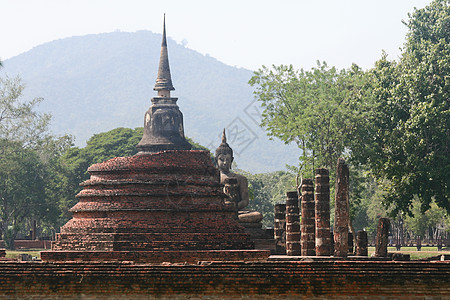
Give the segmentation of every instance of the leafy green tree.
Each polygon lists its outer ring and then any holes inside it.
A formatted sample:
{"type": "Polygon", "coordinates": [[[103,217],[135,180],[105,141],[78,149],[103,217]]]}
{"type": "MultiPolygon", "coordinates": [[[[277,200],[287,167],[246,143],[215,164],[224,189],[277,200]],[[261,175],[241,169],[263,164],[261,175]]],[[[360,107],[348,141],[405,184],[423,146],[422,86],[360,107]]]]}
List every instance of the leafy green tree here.
{"type": "MultiPolygon", "coordinates": [[[[186,137],[186,140],[190,143],[192,148],[190,149],[195,150],[201,150],[208,151],[210,150],[206,147],[197,143],[190,138],[188,137],[186,137]]],[[[211,154],[212,156],[212,153],[211,154]]]]}
{"type": "Polygon", "coordinates": [[[4,139],[0,148],[1,157],[0,164],[0,226],[7,248],[14,249],[14,241],[18,232],[22,229],[25,218],[34,216],[45,216],[47,211],[52,208],[45,200],[45,192],[43,186],[45,185],[42,167],[36,152],[22,147],[19,143],[4,142],[4,139]]]}
{"type": "Polygon", "coordinates": [[[0,138],[6,141],[20,141],[24,147],[35,147],[44,137],[48,136],[48,125],[51,117],[47,114],[40,114],[35,109],[38,104],[44,99],[37,98],[27,101],[22,99],[22,95],[24,87],[19,77],[13,78],[0,78],[0,138]]]}
{"type": "Polygon", "coordinates": [[[48,197],[47,190],[50,186],[47,180],[52,162],[50,157],[57,152],[50,150],[50,144],[54,148],[60,147],[64,151],[71,142],[71,138],[66,136],[58,139],[50,135],[47,129],[50,116],[38,113],[35,108],[43,99],[37,98],[29,101],[22,99],[23,85],[20,78],[7,78],[0,78],[0,227],[3,238],[6,242],[8,248],[14,248],[14,240],[20,231],[27,231],[26,224],[29,219],[39,220],[43,223],[51,224],[55,222],[54,216],[58,216],[56,199],[48,197]]]}
{"type": "Polygon", "coordinates": [[[434,239],[446,232],[450,232],[450,219],[445,210],[437,206],[433,201],[430,208],[424,214],[420,210],[420,203],[416,197],[413,201],[413,206],[412,208],[413,216],[406,215],[404,223],[407,231],[409,231],[409,235],[413,238],[417,236],[425,237],[427,236],[434,239]]]}
{"type": "Polygon", "coordinates": [[[361,69],[354,64],[349,70],[338,71],[335,67],[328,67],[326,63],[318,63],[317,67],[309,71],[297,71],[291,66],[274,66],[270,69],[264,66],[256,72],[249,82],[252,86],[256,87],[254,94],[264,109],[262,115],[262,126],[266,128],[270,136],[279,138],[286,143],[296,142],[301,151],[299,172],[305,177],[312,177],[315,168],[322,167],[333,169],[338,158],[346,153],[357,128],[356,124],[363,123],[365,106],[359,105],[362,97],[356,97],[355,86],[360,85],[359,81],[365,78],[361,69]]]}
{"type": "MultiPolygon", "coordinates": [[[[261,125],[267,129],[269,135],[279,138],[287,143],[294,142],[300,149],[299,168],[291,167],[290,169],[305,178],[314,178],[314,169],[324,167],[330,170],[330,195],[334,195],[336,162],[339,157],[344,157],[351,163],[352,145],[359,149],[358,141],[363,144],[367,133],[362,129],[364,124],[369,121],[374,104],[367,75],[356,65],[352,65],[350,69],[338,71],[335,67],[328,67],[326,63],[318,63],[317,67],[307,71],[302,70],[298,71],[294,70],[292,66],[275,66],[271,69],[263,67],[255,73],[249,83],[256,87],[255,96],[261,103],[264,110],[262,114],[263,118],[261,125]]],[[[357,163],[352,166],[352,174],[350,182],[352,192],[361,189],[362,180],[356,180],[353,171],[362,172],[362,167],[357,163]]],[[[352,218],[356,217],[355,211],[360,203],[360,197],[352,197],[350,201],[352,218]]],[[[330,207],[335,208],[333,199],[330,207]]]]}
{"type": "Polygon", "coordinates": [[[450,10],[448,1],[436,0],[423,9],[415,10],[406,24],[409,29],[401,58],[398,62],[390,62],[385,55],[377,62],[375,68],[368,72],[377,106],[373,113],[372,122],[367,122],[366,130],[372,137],[367,144],[360,147],[362,151],[358,153],[360,161],[368,164],[378,179],[383,180],[383,188],[387,191],[384,203],[391,206],[394,215],[401,211],[410,212],[414,196],[419,198],[422,213],[429,209],[433,198],[437,205],[450,212],[449,194],[450,172],[450,156],[448,151],[450,138],[450,83],[449,79],[450,69],[450,10]]]}
{"type": "Polygon", "coordinates": [[[249,83],[256,87],[255,95],[264,108],[262,124],[271,136],[279,138],[287,143],[296,142],[301,151],[299,172],[310,178],[313,169],[319,167],[329,167],[332,181],[335,161],[340,156],[347,157],[354,167],[369,170],[378,180],[378,186],[384,190],[383,202],[392,215],[410,211],[413,199],[417,196],[421,204],[421,211],[425,213],[433,199],[438,206],[450,211],[449,177],[450,172],[449,153],[450,114],[449,105],[450,42],[449,37],[450,30],[449,1],[436,0],[423,9],[415,10],[406,24],[409,30],[400,61],[388,61],[384,54],[372,70],[364,72],[354,65],[350,69],[338,71],[321,63],[310,71],[296,71],[290,66],[275,66],[271,69],[264,67],[256,72],[249,83]]]}
{"type": "Polygon", "coordinates": [[[71,136],[62,136],[60,137],[51,137],[43,141],[37,151],[42,165],[45,171],[44,176],[46,201],[52,209],[45,214],[45,218],[39,219],[41,234],[47,237],[53,236],[55,232],[59,231],[60,226],[64,224],[60,218],[61,212],[61,201],[65,200],[64,195],[68,194],[68,173],[66,167],[62,162],[61,158],[73,145],[71,136]]]}
{"type": "Polygon", "coordinates": [[[270,173],[253,174],[239,170],[237,172],[247,177],[249,184],[249,191],[250,203],[248,208],[255,210],[263,214],[263,218],[262,225],[268,227],[273,227],[274,217],[274,205],[278,203],[285,203],[286,199],[286,191],[295,191],[296,187],[295,176],[291,173],[283,171],[279,171],[270,173]]]}

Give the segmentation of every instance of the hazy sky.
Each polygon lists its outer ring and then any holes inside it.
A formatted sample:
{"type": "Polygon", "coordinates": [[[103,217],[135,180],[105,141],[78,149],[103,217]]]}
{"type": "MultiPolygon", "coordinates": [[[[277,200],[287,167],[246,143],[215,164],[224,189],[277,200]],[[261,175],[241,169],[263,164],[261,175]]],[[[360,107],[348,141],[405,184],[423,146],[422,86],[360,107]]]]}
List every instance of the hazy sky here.
{"type": "Polygon", "coordinates": [[[400,21],[408,19],[407,12],[412,12],[414,7],[421,8],[429,4],[431,0],[296,0],[239,0],[224,0],[220,1],[208,0],[75,0],[0,0],[0,58],[4,60],[24,52],[37,45],[57,39],[73,36],[114,31],[118,30],[130,32],[145,30],[161,33],[163,14],[166,13],[167,35],[180,43],[186,43],[188,47],[204,54],[208,54],[229,65],[255,70],[262,65],[292,64],[298,68],[309,68],[315,65],[316,60],[323,60],[340,68],[349,67],[353,61],[364,68],[369,68],[381,55],[382,50],[386,51],[390,58],[398,58],[407,28],[400,21]]]}

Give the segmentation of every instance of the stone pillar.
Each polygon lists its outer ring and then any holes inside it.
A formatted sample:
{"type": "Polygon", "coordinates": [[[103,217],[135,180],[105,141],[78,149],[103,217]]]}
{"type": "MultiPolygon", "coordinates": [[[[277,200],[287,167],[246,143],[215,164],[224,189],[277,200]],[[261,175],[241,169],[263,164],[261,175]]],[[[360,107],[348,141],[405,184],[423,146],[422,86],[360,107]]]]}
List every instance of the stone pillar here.
{"type": "Polygon", "coordinates": [[[368,256],[368,241],[367,232],[362,230],[361,230],[357,232],[357,236],[356,241],[357,239],[356,252],[356,256],[368,256]]]}
{"type": "Polygon", "coordinates": [[[294,192],[287,192],[286,207],[286,255],[291,256],[297,256],[301,255],[300,242],[300,226],[299,213],[298,196],[296,191],[294,192]]]}
{"type": "Polygon", "coordinates": [[[349,201],[348,197],[349,189],[349,169],[343,158],[339,158],[337,163],[335,197],[335,208],[334,231],[334,257],[347,257],[349,250],[349,232],[348,228],[349,224],[349,201]]]}
{"type": "Polygon", "coordinates": [[[378,257],[387,257],[388,236],[389,232],[390,220],[387,218],[380,218],[379,221],[377,229],[376,241],[375,250],[375,256],[378,257]]]}
{"type": "Polygon", "coordinates": [[[314,192],[313,179],[303,179],[301,185],[301,217],[301,256],[315,256],[315,213],[314,192]]]}
{"type": "Polygon", "coordinates": [[[276,253],[279,254],[286,254],[286,242],[285,238],[286,222],[286,204],[275,204],[274,211],[274,236],[276,247],[276,253]]]}
{"type": "Polygon", "coordinates": [[[316,232],[315,237],[316,243],[316,256],[331,256],[331,246],[330,223],[330,198],[329,175],[329,171],[324,168],[320,168],[316,170],[315,181],[315,228],[316,232]]]}
{"type": "Polygon", "coordinates": [[[352,232],[348,232],[348,255],[353,255],[354,253],[354,252],[353,248],[355,247],[356,249],[356,245],[354,245],[353,234],[352,232]]]}

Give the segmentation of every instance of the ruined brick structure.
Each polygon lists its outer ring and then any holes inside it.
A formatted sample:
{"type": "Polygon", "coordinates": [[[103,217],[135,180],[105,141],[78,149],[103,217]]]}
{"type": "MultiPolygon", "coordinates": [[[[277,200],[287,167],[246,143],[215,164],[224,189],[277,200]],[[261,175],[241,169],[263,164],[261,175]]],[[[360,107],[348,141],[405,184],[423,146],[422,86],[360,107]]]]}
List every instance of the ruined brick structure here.
{"type": "Polygon", "coordinates": [[[204,264],[132,264],[128,262],[78,263],[0,262],[0,299],[151,299],[155,298],[170,299],[336,299],[450,299],[450,286],[447,281],[450,276],[450,261],[420,262],[366,261],[325,261],[315,261],[215,262],[204,264]]]}
{"type": "Polygon", "coordinates": [[[357,232],[357,239],[356,252],[356,256],[368,256],[368,241],[367,232],[362,230],[361,230],[357,232]]]}
{"type": "Polygon", "coordinates": [[[152,97],[152,105],[145,114],[144,121],[144,131],[143,136],[137,147],[140,152],[156,152],[164,150],[187,150],[191,149],[191,145],[186,140],[184,134],[183,116],[176,103],[179,98],[171,97],[170,92],[174,90],[171,77],[166,39],[165,20],[164,17],[163,35],[162,40],[159,67],[156,82],[154,90],[158,92],[157,97],[152,97]]]}
{"type": "Polygon", "coordinates": [[[302,214],[301,223],[301,256],[315,256],[315,211],[314,192],[313,179],[303,179],[301,183],[301,216],[302,214]]]}
{"type": "Polygon", "coordinates": [[[77,196],[80,200],[71,210],[73,217],[61,230],[52,246],[53,251],[41,252],[41,258],[46,261],[62,261],[67,260],[90,261],[98,260],[148,262],[195,262],[207,260],[257,260],[266,259],[271,252],[267,250],[254,250],[254,246],[249,237],[237,220],[235,208],[225,201],[226,196],[223,192],[219,179],[219,171],[213,164],[208,151],[192,151],[184,136],[181,112],[176,104],[177,98],[170,97],[170,91],[174,90],[170,76],[165,31],[164,26],[160,65],[155,87],[159,96],[152,98],[152,105],[145,115],[143,138],[137,146],[139,153],[131,157],[118,157],[102,163],[95,164],[88,168],[90,179],[82,183],[83,189],[77,196]]]}
{"type": "Polygon", "coordinates": [[[286,232],[285,234],[286,228],[286,204],[284,203],[279,203],[274,205],[274,238],[276,245],[276,249],[275,253],[278,254],[286,254],[286,232]]]}
{"type": "MultiPolygon", "coordinates": [[[[252,250],[253,246],[243,227],[238,223],[235,207],[225,201],[217,170],[212,164],[209,152],[188,150],[182,127],[182,115],[170,93],[173,88],[170,76],[164,30],[160,67],[156,87],[159,96],[152,99],[152,106],[146,114],[144,136],[138,147],[140,154],[132,157],[119,157],[91,166],[88,170],[91,176],[83,185],[83,190],[77,195],[79,202],[72,208],[73,218],[63,226],[51,251],[41,252],[42,261],[19,262],[5,260],[5,251],[0,250],[0,299],[145,299],[149,298],[194,299],[206,298],[211,299],[237,298],[260,299],[450,299],[450,261],[443,256],[446,261],[390,261],[387,257],[369,258],[334,258],[326,257],[306,258],[282,255],[268,257],[269,251],[252,250]]],[[[330,254],[329,206],[328,172],[320,169],[316,178],[316,217],[314,211],[312,179],[302,185],[302,205],[306,222],[302,223],[302,242],[308,255],[313,254],[316,236],[318,255],[330,254]],[[314,218],[318,231],[314,232],[314,218]]],[[[283,243],[283,229],[288,225],[287,240],[295,228],[296,233],[295,242],[299,241],[297,192],[288,195],[288,205],[277,205],[275,238],[283,243]]],[[[367,251],[367,235],[358,238],[358,249],[367,251]]],[[[386,243],[385,234],[380,242],[386,243]]]]}
{"type": "Polygon", "coordinates": [[[324,168],[316,169],[315,182],[315,236],[316,244],[315,242],[316,252],[316,256],[330,256],[332,252],[331,245],[330,216],[330,198],[329,175],[329,171],[324,168]]]}
{"type": "Polygon", "coordinates": [[[387,257],[388,253],[388,240],[390,224],[390,220],[387,218],[380,218],[379,221],[377,228],[376,242],[375,249],[375,256],[378,257],[387,257]]]}
{"type": "MultiPolygon", "coordinates": [[[[77,196],[80,200],[71,210],[73,218],[62,227],[50,252],[41,252],[42,260],[94,260],[106,258],[110,260],[157,261],[193,261],[198,250],[233,250],[230,255],[240,259],[257,254],[267,257],[264,251],[252,251],[253,246],[243,228],[238,224],[233,207],[225,203],[219,182],[218,171],[213,165],[208,151],[192,151],[168,150],[160,153],[136,155],[132,157],[121,157],[91,166],[88,171],[91,175],[90,179],[82,183],[84,188],[77,196]],[[99,251],[116,252],[125,251],[128,253],[89,253],[99,251]],[[146,251],[147,253],[134,253],[129,251],[146,251]],[[171,255],[170,251],[178,252],[171,255]]],[[[210,254],[212,258],[227,259],[213,251],[209,253],[201,253],[205,260],[210,254]]]]}
{"type": "Polygon", "coordinates": [[[287,192],[286,205],[286,230],[285,234],[286,242],[286,255],[291,256],[297,256],[301,255],[300,232],[300,223],[298,197],[296,190],[295,192],[287,192]]]}
{"type": "Polygon", "coordinates": [[[334,237],[334,256],[339,257],[347,257],[349,250],[349,201],[348,197],[349,189],[348,191],[349,183],[349,169],[343,158],[339,158],[337,163],[336,178],[335,201],[334,237]]]}

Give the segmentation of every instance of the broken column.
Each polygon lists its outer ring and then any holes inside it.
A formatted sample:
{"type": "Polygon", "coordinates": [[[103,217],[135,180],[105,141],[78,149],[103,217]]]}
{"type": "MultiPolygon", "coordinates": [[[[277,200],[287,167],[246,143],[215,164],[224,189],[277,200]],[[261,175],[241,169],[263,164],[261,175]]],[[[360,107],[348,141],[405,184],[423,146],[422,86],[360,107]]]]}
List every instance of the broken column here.
{"type": "Polygon", "coordinates": [[[378,257],[387,257],[388,236],[389,232],[390,222],[388,218],[380,218],[379,221],[377,229],[376,242],[375,256],[378,257]]]}
{"type": "Polygon", "coordinates": [[[331,256],[331,246],[330,223],[330,198],[329,175],[329,171],[324,168],[320,168],[316,170],[315,181],[315,236],[316,244],[315,242],[317,256],[331,256]]]}
{"type": "Polygon", "coordinates": [[[349,232],[348,228],[349,222],[349,183],[349,169],[343,158],[339,158],[337,164],[336,178],[335,201],[334,237],[334,256],[339,257],[347,257],[349,250],[349,232]]]}
{"type": "Polygon", "coordinates": [[[285,254],[286,252],[286,248],[285,250],[286,244],[285,236],[286,224],[286,204],[275,204],[274,211],[274,236],[276,247],[276,253],[279,254],[285,254]]]}
{"type": "Polygon", "coordinates": [[[368,256],[368,241],[367,232],[362,230],[361,230],[357,232],[357,236],[356,241],[357,239],[356,252],[356,256],[368,256]]]}
{"type": "Polygon", "coordinates": [[[313,179],[303,179],[301,183],[301,216],[302,214],[301,223],[301,256],[315,256],[315,211],[314,192],[313,179]]]}
{"type": "Polygon", "coordinates": [[[296,191],[294,192],[287,192],[286,207],[286,255],[291,256],[297,256],[301,255],[300,242],[300,226],[299,213],[298,196],[296,191]]]}
{"type": "Polygon", "coordinates": [[[353,234],[352,232],[348,232],[348,255],[352,255],[354,254],[353,247],[354,249],[354,245],[356,248],[356,244],[355,246],[354,243],[353,234]]]}

